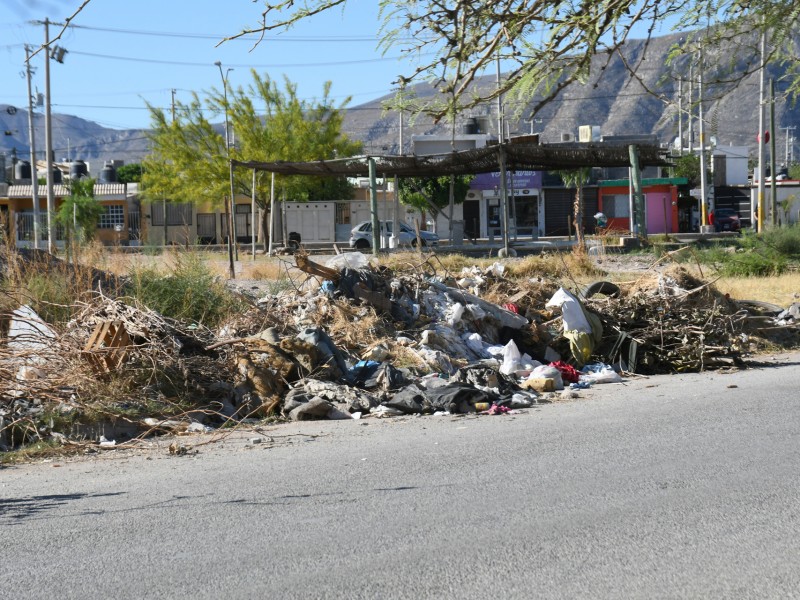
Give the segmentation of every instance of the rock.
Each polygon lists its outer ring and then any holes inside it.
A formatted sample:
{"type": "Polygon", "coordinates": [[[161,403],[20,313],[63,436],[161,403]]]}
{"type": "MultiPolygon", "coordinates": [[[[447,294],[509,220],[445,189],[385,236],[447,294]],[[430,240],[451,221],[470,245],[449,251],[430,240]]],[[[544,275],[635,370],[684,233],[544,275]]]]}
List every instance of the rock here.
{"type": "Polygon", "coordinates": [[[292,420],[298,421],[305,420],[310,420],[327,418],[329,414],[334,407],[334,405],[326,400],[318,397],[314,397],[308,402],[301,405],[291,411],[288,416],[292,420]]]}
{"type": "Polygon", "coordinates": [[[359,389],[347,386],[314,379],[307,379],[304,383],[304,388],[307,393],[313,396],[323,398],[332,402],[343,403],[348,412],[367,412],[380,404],[380,400],[374,395],[359,389]]]}

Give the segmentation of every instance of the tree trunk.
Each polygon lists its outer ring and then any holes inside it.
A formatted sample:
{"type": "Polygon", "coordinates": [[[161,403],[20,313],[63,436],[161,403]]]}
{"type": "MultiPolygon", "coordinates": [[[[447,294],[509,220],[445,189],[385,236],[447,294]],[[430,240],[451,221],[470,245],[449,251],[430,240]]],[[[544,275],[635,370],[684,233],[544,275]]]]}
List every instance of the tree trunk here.
{"type": "Polygon", "coordinates": [[[583,219],[584,207],[582,186],[579,185],[576,189],[576,194],[574,208],[574,221],[576,234],[577,250],[582,253],[586,251],[585,236],[584,237],[583,219]]]}

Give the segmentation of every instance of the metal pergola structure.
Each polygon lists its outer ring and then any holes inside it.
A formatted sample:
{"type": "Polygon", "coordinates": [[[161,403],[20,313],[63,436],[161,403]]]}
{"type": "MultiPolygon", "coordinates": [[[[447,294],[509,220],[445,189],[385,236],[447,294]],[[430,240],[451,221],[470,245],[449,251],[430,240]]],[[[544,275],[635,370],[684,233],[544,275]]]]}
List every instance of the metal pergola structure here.
{"type": "MultiPolygon", "coordinates": [[[[632,167],[637,212],[643,209],[640,180],[640,166],[670,166],[665,149],[652,145],[613,143],[565,143],[560,144],[516,143],[512,142],[490,145],[480,148],[433,155],[396,155],[360,156],[336,159],[299,162],[280,161],[268,162],[231,160],[232,166],[284,175],[370,177],[373,231],[378,231],[376,173],[389,177],[427,177],[501,172],[501,189],[505,219],[507,219],[507,193],[505,185],[507,171],[531,170],[567,170],[588,167],[632,167]]],[[[508,255],[508,227],[504,225],[504,248],[508,255]]],[[[378,251],[378,236],[373,234],[373,253],[378,251]]]]}

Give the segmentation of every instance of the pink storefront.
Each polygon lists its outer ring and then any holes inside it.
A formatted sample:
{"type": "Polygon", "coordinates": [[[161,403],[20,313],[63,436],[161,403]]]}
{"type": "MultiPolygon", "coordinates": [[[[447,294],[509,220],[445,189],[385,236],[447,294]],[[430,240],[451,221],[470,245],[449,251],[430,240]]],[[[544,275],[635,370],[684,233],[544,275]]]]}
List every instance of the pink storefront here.
{"type": "MultiPolygon", "coordinates": [[[[680,229],[680,219],[678,186],[687,184],[686,178],[661,178],[657,179],[643,179],[642,184],[645,201],[645,220],[648,234],[678,233],[680,229]]],[[[607,217],[607,227],[612,230],[631,231],[630,216],[630,191],[628,179],[599,182],[598,209],[607,217]]]]}

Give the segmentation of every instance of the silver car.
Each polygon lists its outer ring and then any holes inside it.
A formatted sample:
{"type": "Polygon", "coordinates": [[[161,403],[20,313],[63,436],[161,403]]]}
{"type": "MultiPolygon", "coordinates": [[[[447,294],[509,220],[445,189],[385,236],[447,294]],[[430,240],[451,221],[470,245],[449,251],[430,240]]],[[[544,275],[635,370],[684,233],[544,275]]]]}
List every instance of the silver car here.
{"type": "MultiPolygon", "coordinates": [[[[365,250],[372,247],[372,221],[365,221],[355,226],[352,230],[349,242],[351,247],[360,250],[365,250]]],[[[417,246],[417,238],[415,230],[402,220],[399,224],[399,245],[417,246]]],[[[428,231],[420,231],[420,239],[423,246],[437,246],[439,242],[439,235],[428,231]]],[[[381,233],[384,236],[390,236],[392,232],[393,221],[380,221],[381,233]]]]}

